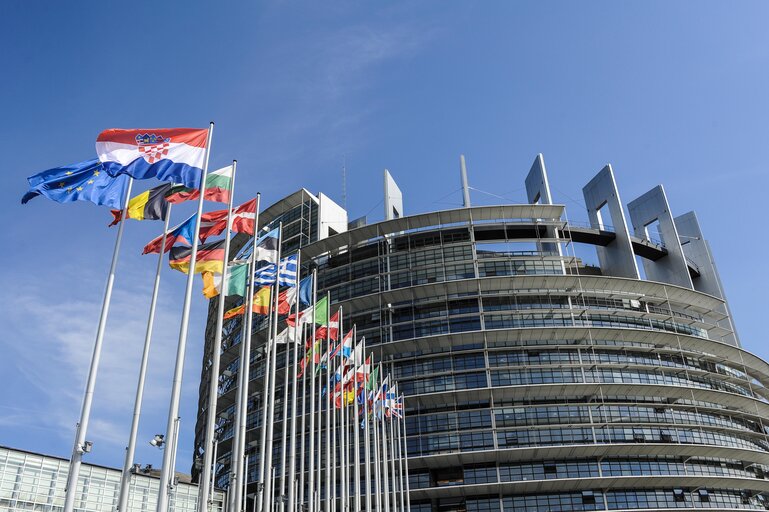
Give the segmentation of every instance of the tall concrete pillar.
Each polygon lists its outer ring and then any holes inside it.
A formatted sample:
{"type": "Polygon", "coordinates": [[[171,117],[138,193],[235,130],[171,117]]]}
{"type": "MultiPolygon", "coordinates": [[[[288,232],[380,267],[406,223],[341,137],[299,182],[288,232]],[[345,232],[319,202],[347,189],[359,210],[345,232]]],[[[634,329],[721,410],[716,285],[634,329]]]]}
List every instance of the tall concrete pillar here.
{"type": "MultiPolygon", "coordinates": [[[[718,297],[726,301],[726,297],[720,277],[708,241],[704,239],[696,214],[692,211],[677,217],[674,220],[685,256],[696,266],[699,274],[691,279],[696,290],[718,297]]],[[[739,340],[727,301],[724,305],[722,312],[729,317],[721,322],[721,326],[732,331],[732,335],[726,337],[723,341],[739,346],[739,340]]]]}
{"type": "MultiPolygon", "coordinates": [[[[543,157],[541,153],[536,156],[531,168],[525,179],[525,187],[529,204],[553,204],[548,178],[543,157]]],[[[554,253],[562,257],[562,249],[560,243],[538,243],[540,252],[554,253]]],[[[547,227],[547,238],[556,238],[558,231],[553,227],[547,227]]]]}
{"type": "Polygon", "coordinates": [[[385,169],[384,172],[384,198],[385,220],[390,220],[402,217],[403,215],[403,198],[402,193],[396,182],[394,180],[389,170],[385,169]]]}
{"type": "Polygon", "coordinates": [[[583,195],[591,227],[597,229],[603,229],[606,220],[601,217],[601,210],[608,212],[610,221],[615,233],[615,239],[605,247],[596,246],[597,255],[603,275],[638,279],[640,277],[621,200],[611,165],[606,165],[583,188],[583,195]]]}
{"type": "Polygon", "coordinates": [[[647,227],[655,222],[659,222],[659,234],[667,252],[665,256],[655,261],[644,259],[643,264],[647,280],[662,282],[694,289],[683,250],[680,243],[678,234],[663,187],[659,185],[627,204],[634,235],[641,238],[649,238],[647,227]]]}

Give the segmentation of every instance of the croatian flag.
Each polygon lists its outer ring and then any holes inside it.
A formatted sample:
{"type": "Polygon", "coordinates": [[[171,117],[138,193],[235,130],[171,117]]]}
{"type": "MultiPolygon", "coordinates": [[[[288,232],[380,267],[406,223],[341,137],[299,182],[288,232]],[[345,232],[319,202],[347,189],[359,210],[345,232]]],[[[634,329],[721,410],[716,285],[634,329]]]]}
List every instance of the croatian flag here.
{"type": "Polygon", "coordinates": [[[181,183],[190,188],[199,189],[205,160],[205,152],[208,133],[207,129],[174,128],[170,129],[108,129],[99,134],[96,143],[96,152],[107,173],[112,176],[127,174],[136,179],[144,179],[155,178],[161,181],[170,181],[181,183]]]}

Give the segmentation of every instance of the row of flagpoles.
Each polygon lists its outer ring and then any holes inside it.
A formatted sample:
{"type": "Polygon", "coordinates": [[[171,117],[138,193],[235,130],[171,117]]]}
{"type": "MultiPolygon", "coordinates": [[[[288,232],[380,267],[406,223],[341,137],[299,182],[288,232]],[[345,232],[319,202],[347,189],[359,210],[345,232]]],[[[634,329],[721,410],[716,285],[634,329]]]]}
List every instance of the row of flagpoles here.
{"type": "Polygon", "coordinates": [[[164,253],[168,252],[170,267],[188,273],[168,413],[157,512],[169,511],[169,498],[175,486],[175,469],[179,430],[179,406],[194,274],[202,273],[206,298],[219,296],[214,340],[210,348],[209,386],[197,512],[209,511],[218,462],[217,406],[224,323],[242,315],[237,393],[230,456],[228,511],[245,511],[249,480],[248,425],[250,366],[255,315],[266,317],[267,333],[263,347],[259,457],[254,508],[259,511],[344,511],[356,510],[399,511],[409,510],[407,451],[403,399],[388,376],[381,378],[381,366],[374,367],[373,353],[366,357],[365,339],[356,342],[354,325],[342,339],[342,309],[330,316],[329,297],[317,298],[317,276],[313,273],[298,283],[302,267],[299,253],[281,258],[282,225],[258,237],[259,196],[235,209],[233,204],[236,163],[208,174],[208,164],[214,123],[207,129],[107,130],[97,138],[98,159],[53,169],[28,178],[30,189],[22,200],[23,204],[39,194],[62,203],[83,200],[119,208],[111,212],[119,225],[70,464],[64,512],[73,512],[82,455],[91,449],[86,436],[125,220],[164,220],[163,233],[144,247],[144,254],[159,253],[121,482],[118,510],[126,512],[164,253]],[[171,204],[197,199],[197,213],[169,230],[171,204]],[[230,258],[230,233],[243,233],[252,237],[250,249],[240,260],[230,258]],[[130,199],[133,179],[155,178],[167,182],[130,199]],[[283,346],[283,397],[278,401],[276,395],[278,346],[283,346]],[[281,425],[280,461],[273,460],[276,421],[281,425]],[[228,209],[203,213],[204,200],[227,203],[228,209]],[[241,297],[242,305],[226,310],[227,296],[241,297]],[[225,238],[217,242],[198,244],[223,233],[225,238]]]}

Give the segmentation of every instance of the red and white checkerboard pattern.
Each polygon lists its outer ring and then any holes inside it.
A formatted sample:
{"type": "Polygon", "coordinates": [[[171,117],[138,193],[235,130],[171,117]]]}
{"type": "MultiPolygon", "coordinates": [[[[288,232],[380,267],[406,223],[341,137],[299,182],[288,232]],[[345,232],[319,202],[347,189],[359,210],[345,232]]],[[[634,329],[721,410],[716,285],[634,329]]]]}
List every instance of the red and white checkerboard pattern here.
{"type": "Polygon", "coordinates": [[[138,149],[148,163],[152,164],[161,160],[167,156],[169,152],[169,148],[170,144],[166,142],[165,143],[150,145],[140,145],[138,149]]]}

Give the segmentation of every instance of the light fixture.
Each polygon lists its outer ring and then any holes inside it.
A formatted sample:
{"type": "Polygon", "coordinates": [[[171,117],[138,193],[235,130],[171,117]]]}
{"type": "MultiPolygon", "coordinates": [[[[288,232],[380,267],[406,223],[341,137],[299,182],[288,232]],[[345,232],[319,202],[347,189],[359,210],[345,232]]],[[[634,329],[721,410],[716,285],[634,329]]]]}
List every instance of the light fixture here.
{"type": "Polygon", "coordinates": [[[164,446],[165,442],[164,435],[158,434],[156,434],[153,439],[149,441],[149,444],[156,447],[161,448],[164,446]]]}

